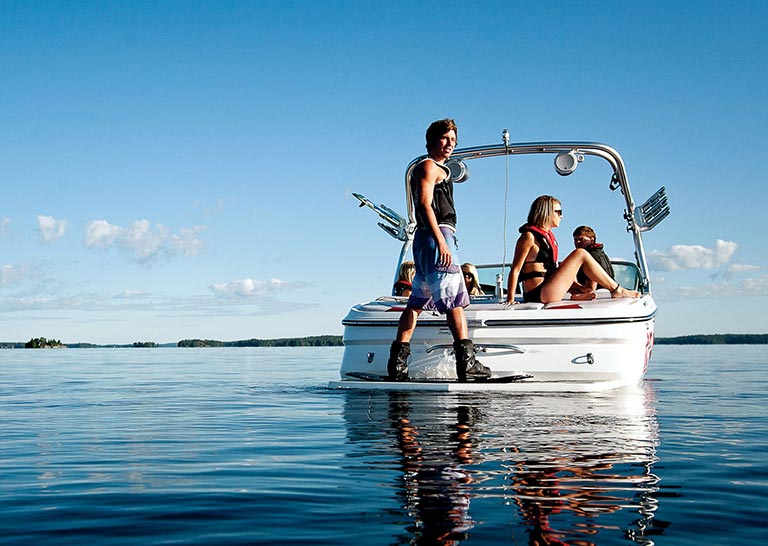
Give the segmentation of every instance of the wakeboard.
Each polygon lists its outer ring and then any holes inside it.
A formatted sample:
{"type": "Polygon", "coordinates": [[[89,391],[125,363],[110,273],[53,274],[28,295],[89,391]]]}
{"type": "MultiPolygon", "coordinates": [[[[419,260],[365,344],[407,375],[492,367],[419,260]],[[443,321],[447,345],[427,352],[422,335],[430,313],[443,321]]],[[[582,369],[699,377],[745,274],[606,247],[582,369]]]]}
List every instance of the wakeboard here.
{"type": "MultiPolygon", "coordinates": [[[[529,374],[519,374],[515,375],[502,376],[478,379],[468,379],[467,383],[513,383],[534,377],[529,374]]],[[[391,382],[388,376],[384,375],[365,372],[348,372],[344,374],[348,377],[365,381],[380,382],[391,382]]],[[[410,378],[403,382],[411,383],[457,383],[455,379],[432,378],[410,378]]]]}

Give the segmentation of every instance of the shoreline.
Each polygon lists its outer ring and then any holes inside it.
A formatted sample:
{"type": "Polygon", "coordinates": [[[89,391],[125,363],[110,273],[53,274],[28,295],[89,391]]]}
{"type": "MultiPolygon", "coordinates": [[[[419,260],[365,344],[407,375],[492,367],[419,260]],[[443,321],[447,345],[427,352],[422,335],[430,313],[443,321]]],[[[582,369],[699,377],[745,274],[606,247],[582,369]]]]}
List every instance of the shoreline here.
{"type": "MultiPolygon", "coordinates": [[[[320,347],[343,346],[341,335],[323,335],[293,338],[255,339],[228,341],[223,341],[207,339],[186,339],[174,343],[136,342],[129,344],[97,344],[81,342],[75,343],[61,343],[55,346],[37,347],[29,347],[27,342],[0,342],[0,349],[23,349],[27,348],[44,349],[61,349],[65,348],[76,349],[101,348],[131,348],[224,347],[320,347]]],[[[657,337],[654,342],[658,345],[761,345],[768,344],[768,334],[696,334],[691,335],[668,337],[657,337]]]]}

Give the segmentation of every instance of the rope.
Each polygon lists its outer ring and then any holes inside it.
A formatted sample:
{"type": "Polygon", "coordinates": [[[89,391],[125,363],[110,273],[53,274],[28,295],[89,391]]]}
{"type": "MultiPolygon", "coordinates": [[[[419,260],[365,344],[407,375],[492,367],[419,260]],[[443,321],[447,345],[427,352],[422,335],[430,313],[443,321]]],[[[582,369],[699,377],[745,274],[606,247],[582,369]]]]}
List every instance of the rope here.
{"type": "Polygon", "coordinates": [[[503,245],[502,268],[501,274],[502,276],[502,282],[504,279],[504,272],[506,267],[507,245],[507,232],[508,202],[509,178],[509,160],[508,147],[505,142],[505,165],[505,181],[504,204],[503,229],[503,245]]]}

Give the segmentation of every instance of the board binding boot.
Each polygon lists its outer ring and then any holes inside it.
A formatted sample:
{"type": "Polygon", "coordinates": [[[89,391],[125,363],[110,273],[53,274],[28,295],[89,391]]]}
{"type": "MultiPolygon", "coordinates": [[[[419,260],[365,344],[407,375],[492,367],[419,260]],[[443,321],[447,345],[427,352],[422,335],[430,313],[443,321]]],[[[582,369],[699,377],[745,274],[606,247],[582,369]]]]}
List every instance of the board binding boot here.
{"type": "Polygon", "coordinates": [[[388,379],[391,381],[408,381],[408,369],[407,360],[410,355],[410,342],[405,342],[393,341],[390,348],[390,354],[387,366],[388,379]]]}
{"type": "Polygon", "coordinates": [[[476,381],[488,380],[491,376],[491,370],[476,360],[473,342],[468,339],[461,339],[463,340],[455,341],[453,345],[456,359],[456,367],[457,377],[459,382],[476,381]]]}

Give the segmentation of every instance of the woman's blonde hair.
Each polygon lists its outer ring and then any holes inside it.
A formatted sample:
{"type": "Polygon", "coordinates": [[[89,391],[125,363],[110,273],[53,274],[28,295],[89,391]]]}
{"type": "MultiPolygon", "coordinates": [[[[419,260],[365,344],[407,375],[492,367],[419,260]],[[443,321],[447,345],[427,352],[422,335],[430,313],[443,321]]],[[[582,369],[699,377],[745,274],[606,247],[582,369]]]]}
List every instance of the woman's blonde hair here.
{"type": "Polygon", "coordinates": [[[403,281],[412,282],[415,275],[415,263],[409,260],[402,263],[399,270],[398,281],[403,281]]]}
{"type": "Polygon", "coordinates": [[[552,196],[547,195],[543,195],[536,198],[531,205],[527,221],[528,225],[531,225],[541,227],[546,227],[547,223],[554,214],[555,205],[561,203],[558,199],[552,196]]]}
{"type": "Polygon", "coordinates": [[[470,296],[485,295],[479,284],[478,273],[477,268],[471,263],[468,262],[461,265],[463,275],[464,269],[467,269],[473,278],[469,286],[468,292],[470,296]]]}
{"type": "Polygon", "coordinates": [[[415,265],[413,261],[404,261],[401,265],[398,274],[398,278],[395,282],[393,288],[393,294],[396,296],[408,296],[411,294],[412,286],[412,282],[415,275],[415,265]]]}

